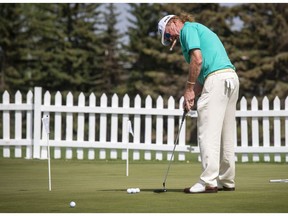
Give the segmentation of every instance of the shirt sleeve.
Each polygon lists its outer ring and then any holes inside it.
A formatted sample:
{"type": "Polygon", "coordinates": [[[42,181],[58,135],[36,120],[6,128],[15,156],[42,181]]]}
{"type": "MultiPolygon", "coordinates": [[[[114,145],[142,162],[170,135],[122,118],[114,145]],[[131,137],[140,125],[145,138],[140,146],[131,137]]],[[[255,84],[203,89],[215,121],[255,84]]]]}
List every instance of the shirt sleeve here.
{"type": "Polygon", "coordinates": [[[195,27],[197,26],[189,26],[188,29],[187,27],[183,33],[183,44],[188,52],[193,49],[200,49],[200,41],[197,28],[195,27]]]}

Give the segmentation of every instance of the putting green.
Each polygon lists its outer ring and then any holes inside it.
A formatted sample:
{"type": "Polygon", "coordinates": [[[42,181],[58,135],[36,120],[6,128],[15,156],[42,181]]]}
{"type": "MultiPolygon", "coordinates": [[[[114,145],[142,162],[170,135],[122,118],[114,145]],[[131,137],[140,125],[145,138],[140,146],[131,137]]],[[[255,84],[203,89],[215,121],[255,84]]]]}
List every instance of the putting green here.
{"type": "Polygon", "coordinates": [[[190,186],[196,182],[200,173],[200,162],[176,162],[172,164],[166,184],[168,192],[159,194],[153,193],[153,189],[161,189],[164,174],[167,168],[167,162],[148,162],[142,161],[130,163],[130,175],[126,178],[125,161],[118,160],[114,161],[62,160],[51,160],[52,174],[52,191],[48,192],[48,181],[47,160],[4,159],[0,158],[0,213],[93,213],[223,213],[288,213],[288,183],[269,183],[270,179],[288,178],[288,164],[251,163],[245,164],[237,163],[236,192],[220,192],[213,194],[186,194],[182,193],[183,188],[190,186]],[[141,192],[136,194],[127,194],[126,188],[140,187],[141,192]],[[70,208],[69,204],[72,200],[76,202],[76,208],[70,208]]]}

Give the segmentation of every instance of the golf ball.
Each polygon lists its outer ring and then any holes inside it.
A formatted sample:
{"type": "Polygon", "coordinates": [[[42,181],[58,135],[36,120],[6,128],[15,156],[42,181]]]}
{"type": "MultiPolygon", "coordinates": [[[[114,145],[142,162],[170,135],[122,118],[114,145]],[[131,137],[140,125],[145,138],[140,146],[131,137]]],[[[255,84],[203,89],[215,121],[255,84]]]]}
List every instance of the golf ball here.
{"type": "Polygon", "coordinates": [[[76,206],[76,203],[73,201],[70,202],[70,207],[73,208],[76,206]]]}
{"type": "Polygon", "coordinates": [[[138,188],[128,188],[127,191],[128,194],[133,194],[141,192],[140,191],[140,189],[138,188]]]}

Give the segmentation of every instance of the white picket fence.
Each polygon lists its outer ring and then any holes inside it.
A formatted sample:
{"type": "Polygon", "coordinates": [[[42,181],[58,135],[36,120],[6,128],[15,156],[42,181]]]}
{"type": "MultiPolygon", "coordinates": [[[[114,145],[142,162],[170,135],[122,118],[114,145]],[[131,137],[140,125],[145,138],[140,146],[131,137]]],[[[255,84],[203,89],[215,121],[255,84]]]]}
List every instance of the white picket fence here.
{"type": "MultiPolygon", "coordinates": [[[[34,93],[30,90],[26,96],[26,102],[22,102],[22,94],[18,91],[15,95],[15,102],[11,102],[9,93],[5,91],[2,96],[2,101],[0,105],[0,122],[2,122],[0,134],[0,145],[3,150],[3,158],[11,157],[33,159],[47,159],[47,141],[52,148],[54,159],[64,158],[69,159],[75,158],[80,159],[106,159],[127,158],[127,149],[131,150],[132,160],[139,160],[142,156],[146,160],[157,160],[170,159],[176,136],[183,112],[181,106],[183,98],[176,104],[174,98],[170,97],[166,104],[160,95],[154,105],[151,97],[147,96],[144,103],[138,94],[132,102],[127,94],[122,98],[122,103],[119,103],[119,98],[115,93],[110,101],[104,93],[97,102],[95,95],[91,93],[87,102],[84,93],[79,94],[77,101],[70,92],[66,96],[66,103],[63,104],[62,94],[58,92],[53,96],[47,91],[43,96],[41,87],[34,87],[34,93]],[[41,121],[42,116],[50,115],[50,133],[48,138],[41,121]],[[132,123],[134,134],[133,138],[129,133],[127,125],[129,119],[132,123]],[[74,105],[75,100],[78,105],[74,105]]],[[[274,98],[272,110],[269,106],[269,101],[266,96],[262,102],[262,110],[258,109],[258,100],[254,97],[251,102],[251,107],[249,111],[246,98],[242,98],[240,102],[240,110],[237,109],[235,129],[238,134],[235,138],[235,159],[242,162],[255,161],[263,161],[288,162],[288,96],[285,101],[284,109],[281,109],[279,97],[274,98]]],[[[197,116],[196,111],[191,111],[185,121],[179,137],[179,144],[176,149],[175,159],[184,161],[187,152],[199,154],[199,148],[197,143],[186,143],[187,132],[186,121],[194,121],[197,116]]]]}

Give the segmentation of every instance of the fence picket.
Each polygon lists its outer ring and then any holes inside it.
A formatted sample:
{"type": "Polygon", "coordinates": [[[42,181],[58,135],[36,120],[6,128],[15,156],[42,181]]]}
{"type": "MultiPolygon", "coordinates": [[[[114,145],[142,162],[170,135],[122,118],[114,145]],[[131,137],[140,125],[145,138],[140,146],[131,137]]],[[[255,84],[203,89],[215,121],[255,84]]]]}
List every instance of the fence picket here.
{"type": "MultiPolygon", "coordinates": [[[[100,114],[100,126],[99,124],[100,130],[99,139],[101,143],[105,143],[107,140],[107,114],[100,114]]],[[[108,102],[106,94],[103,94],[100,99],[100,107],[105,108],[107,108],[107,104],[108,102]]],[[[100,149],[99,154],[100,159],[106,159],[106,150],[104,149],[100,149]]]]}
{"type": "MultiPolygon", "coordinates": [[[[152,116],[150,115],[145,115],[145,144],[151,144],[152,142],[152,116]]],[[[145,102],[145,108],[147,109],[151,109],[152,107],[152,100],[151,96],[147,96],[145,102]]],[[[152,156],[151,155],[151,151],[147,151],[147,149],[144,153],[144,159],[147,160],[151,160],[152,156]]]]}
{"type": "MultiPolygon", "coordinates": [[[[274,120],[274,146],[276,147],[280,147],[281,145],[281,132],[280,117],[275,117],[274,120]]],[[[278,97],[277,96],[274,100],[273,105],[273,110],[275,111],[279,111],[280,109],[280,101],[278,97]]],[[[274,157],[274,161],[277,162],[281,162],[281,155],[279,153],[275,153],[274,157]]]]}
{"type": "MultiPolygon", "coordinates": [[[[96,131],[95,122],[96,121],[95,114],[93,113],[89,113],[89,120],[88,137],[88,141],[91,143],[95,142],[96,138],[95,135],[96,131]]],[[[91,93],[89,97],[89,107],[95,107],[96,105],[96,97],[94,93],[91,93]]],[[[95,159],[95,150],[93,148],[89,148],[88,151],[88,159],[91,160],[95,159]]]]}
{"type": "MultiPolygon", "coordinates": [[[[244,117],[242,118],[241,119],[241,145],[243,148],[247,148],[248,146],[248,126],[247,119],[248,118],[244,117]]],[[[243,96],[240,102],[240,110],[243,111],[247,111],[247,101],[243,96]]],[[[249,160],[248,155],[247,153],[243,153],[242,156],[242,162],[248,162],[249,160]]]]}
{"type": "MultiPolygon", "coordinates": [[[[123,114],[122,121],[122,142],[124,145],[128,145],[129,140],[129,136],[127,128],[127,124],[129,119],[129,115],[127,114],[123,114]]],[[[130,106],[130,99],[128,95],[126,93],[123,99],[123,108],[129,108],[130,106]]],[[[127,153],[128,153],[126,149],[123,149],[122,152],[122,160],[126,160],[128,156],[127,153]]]]}
{"type": "MultiPolygon", "coordinates": [[[[186,117],[183,123],[183,125],[179,135],[179,142],[178,140],[179,146],[185,146],[186,142],[186,118],[188,117],[186,117]]],[[[178,156],[178,160],[180,161],[184,161],[185,159],[185,153],[181,152],[179,152],[178,156]]],[[[184,97],[181,97],[181,98],[179,102],[179,111],[180,109],[183,114],[183,110],[182,105],[184,101],[184,97]]],[[[179,118],[179,126],[180,127],[182,116],[182,114],[179,118]]],[[[178,128],[178,129],[179,130],[180,128],[178,128]]]]}
{"type": "MultiPolygon", "coordinates": [[[[170,145],[171,147],[171,151],[168,151],[167,154],[167,160],[170,160],[172,153],[174,143],[175,125],[175,121],[174,116],[168,116],[167,119],[167,145],[170,145]]],[[[171,95],[168,100],[168,109],[172,110],[175,109],[175,101],[173,97],[171,95]]],[[[174,159],[174,155],[172,159],[173,161],[174,159]]]]}
{"type": "MultiPolygon", "coordinates": [[[[270,145],[270,126],[269,117],[263,117],[263,147],[269,147],[270,145]]],[[[269,110],[269,101],[267,97],[265,96],[262,102],[262,110],[265,111],[269,110]]],[[[266,153],[264,155],[264,160],[265,162],[269,162],[270,160],[270,155],[266,153]]]]}
{"type": "MultiPolygon", "coordinates": [[[[33,133],[32,135],[33,127],[33,119],[32,110],[27,110],[26,117],[26,138],[31,144],[33,137],[33,133]]],[[[32,159],[33,155],[32,148],[32,144],[28,145],[27,144],[26,151],[26,159],[32,159]]],[[[32,105],[33,101],[33,94],[31,90],[27,93],[26,105],[32,105]]]]}
{"type": "MultiPolygon", "coordinates": [[[[5,111],[4,109],[3,114],[3,140],[6,141],[10,140],[10,112],[9,110],[5,111]]],[[[3,95],[3,105],[9,105],[10,103],[10,96],[8,92],[6,90],[3,95]]],[[[9,145],[3,147],[3,157],[5,158],[9,158],[10,156],[10,149],[9,145]]]]}
{"type": "MultiPolygon", "coordinates": [[[[235,127],[234,131],[235,130],[234,134],[235,132],[234,143],[234,147],[237,148],[238,144],[238,136],[237,129],[238,127],[236,119],[235,118],[234,129],[235,127]]],[[[238,155],[239,154],[235,153],[235,162],[238,162],[238,155]]]]}
{"type": "MultiPolygon", "coordinates": [[[[111,117],[111,142],[113,143],[117,143],[118,141],[118,115],[116,114],[112,114],[111,117]]],[[[118,94],[114,94],[112,98],[112,107],[117,108],[119,105],[119,99],[117,95],[118,94]]],[[[117,150],[115,149],[111,149],[110,154],[110,158],[113,159],[117,159],[117,150]]]]}
{"type": "MultiPolygon", "coordinates": [[[[157,115],[156,118],[156,145],[162,145],[163,143],[163,115],[157,115]]],[[[163,99],[160,95],[157,99],[156,104],[156,108],[159,109],[163,109],[163,99]]],[[[156,160],[162,160],[163,158],[163,156],[162,151],[156,151],[156,160]]]]}
{"type": "MultiPolygon", "coordinates": [[[[44,126],[42,123],[42,140],[46,141],[44,142],[46,143],[42,146],[41,147],[41,159],[47,159],[48,157],[48,149],[46,139],[47,141],[47,134],[44,128],[44,126]]],[[[50,106],[51,104],[51,95],[47,90],[44,95],[44,106],[50,106]]],[[[42,117],[49,115],[49,112],[43,112],[43,116],[42,117]]],[[[51,118],[50,119],[51,121],[51,118]]]]}
{"type": "MultiPolygon", "coordinates": [[[[70,142],[73,141],[73,113],[69,112],[67,112],[66,115],[66,141],[70,142]]],[[[66,102],[66,106],[69,107],[73,107],[73,96],[71,92],[70,91],[67,95],[66,102]]],[[[67,147],[66,150],[66,159],[72,159],[73,155],[72,147],[67,147]]]]}
{"type": "MultiPolygon", "coordinates": [[[[285,147],[288,148],[288,116],[286,117],[285,118],[285,147]]],[[[284,110],[286,110],[287,112],[288,108],[288,95],[285,100],[285,106],[284,110]]],[[[288,154],[286,154],[285,161],[288,162],[288,154]]]]}
{"type": "MultiPolygon", "coordinates": [[[[134,115],[134,132],[133,143],[137,143],[138,144],[140,143],[141,129],[141,116],[139,114],[135,114],[137,115],[134,115]]],[[[134,108],[136,109],[141,108],[141,97],[138,95],[137,94],[134,100],[134,108]]],[[[138,150],[133,150],[133,160],[140,160],[140,151],[138,150]]]]}
{"type": "MultiPolygon", "coordinates": [[[[18,141],[22,139],[22,112],[21,110],[17,110],[16,112],[15,110],[15,139],[18,141]]],[[[15,104],[18,104],[16,105],[22,104],[22,94],[19,92],[21,91],[17,91],[15,97],[15,104]]],[[[15,157],[17,158],[21,158],[22,156],[22,147],[20,146],[15,146],[15,157]]]]}
{"type": "MultiPolygon", "coordinates": [[[[84,140],[84,125],[85,127],[84,120],[84,113],[80,112],[82,113],[78,113],[77,122],[77,141],[81,142],[82,141],[84,140]]],[[[83,93],[81,92],[78,98],[78,107],[84,107],[85,105],[85,97],[83,93]]],[[[84,155],[83,148],[77,148],[77,159],[84,159],[84,155]]]]}
{"type": "MultiPolygon", "coordinates": [[[[54,127],[54,137],[55,141],[61,141],[62,125],[62,117],[61,112],[55,112],[54,127]]],[[[55,97],[55,106],[62,106],[62,96],[60,92],[58,91],[57,90],[55,97]]],[[[61,148],[56,146],[54,149],[54,158],[56,159],[60,159],[61,157],[61,148]]]]}
{"type": "MultiPolygon", "coordinates": [[[[258,117],[252,117],[252,146],[258,148],[259,146],[259,126],[258,117]]],[[[258,101],[255,96],[252,98],[251,105],[251,110],[254,111],[258,111],[258,101]]],[[[254,153],[253,156],[252,161],[254,162],[258,162],[260,160],[259,155],[258,153],[254,153]]]]}

